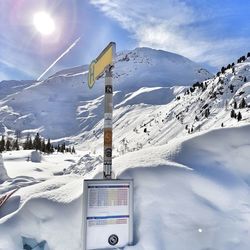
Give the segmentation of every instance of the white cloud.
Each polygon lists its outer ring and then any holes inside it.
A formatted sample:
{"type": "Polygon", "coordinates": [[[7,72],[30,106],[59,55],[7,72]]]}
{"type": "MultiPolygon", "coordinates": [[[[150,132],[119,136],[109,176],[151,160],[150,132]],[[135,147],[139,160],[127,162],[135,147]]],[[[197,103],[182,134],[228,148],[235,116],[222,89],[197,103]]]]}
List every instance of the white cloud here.
{"type": "MultiPolygon", "coordinates": [[[[91,0],[91,3],[96,6],[108,16],[119,22],[121,26],[131,32],[134,37],[138,42],[138,46],[146,46],[158,49],[162,49],[178,53],[196,61],[209,64],[213,66],[221,66],[232,61],[242,54],[240,51],[250,43],[250,39],[238,37],[234,39],[230,38],[216,38],[210,35],[210,30],[202,30],[198,28],[197,23],[207,22],[218,14],[207,6],[205,11],[198,10],[191,6],[180,0],[159,0],[153,1],[131,0],[91,0]]],[[[216,29],[216,25],[211,28],[216,29]]]]}

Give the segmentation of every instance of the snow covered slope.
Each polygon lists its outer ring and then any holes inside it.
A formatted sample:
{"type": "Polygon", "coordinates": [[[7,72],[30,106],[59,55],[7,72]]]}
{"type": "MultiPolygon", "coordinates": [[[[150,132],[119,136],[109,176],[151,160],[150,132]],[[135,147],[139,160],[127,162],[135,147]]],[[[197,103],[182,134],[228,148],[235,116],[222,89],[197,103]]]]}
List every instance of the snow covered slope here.
{"type": "MultiPolygon", "coordinates": [[[[16,91],[10,90],[4,91],[5,95],[0,96],[0,133],[13,133],[16,129],[20,130],[24,133],[40,131],[43,136],[55,139],[76,135],[84,131],[86,127],[81,121],[86,120],[93,123],[86,113],[80,111],[85,109],[82,104],[90,103],[88,102],[103,95],[103,78],[97,82],[92,90],[89,90],[86,83],[87,79],[87,66],[82,66],[71,69],[63,70],[48,78],[47,80],[30,85],[16,91]],[[5,96],[9,94],[12,96],[5,96]]],[[[132,51],[118,53],[115,64],[114,79],[115,90],[120,91],[119,100],[116,100],[116,105],[123,100],[125,95],[132,91],[136,91],[141,87],[150,87],[154,86],[166,88],[176,85],[188,85],[200,80],[208,79],[212,75],[193,62],[181,56],[167,52],[154,50],[146,48],[139,48],[132,51]]],[[[98,121],[102,118],[97,114],[92,114],[98,121]]],[[[6,83],[1,83],[0,87],[4,85],[4,90],[7,86],[12,87],[6,83]]],[[[168,97],[164,100],[169,101],[168,97]]]]}
{"type": "MultiPolygon", "coordinates": [[[[181,139],[174,139],[172,143],[159,146],[153,146],[135,152],[131,152],[114,159],[114,171],[119,178],[133,178],[135,187],[134,207],[135,215],[134,225],[135,235],[134,246],[124,248],[137,250],[148,249],[152,250],[167,249],[188,250],[217,249],[224,250],[233,249],[248,250],[250,246],[249,228],[250,218],[250,195],[249,183],[250,171],[248,167],[250,146],[248,138],[250,131],[250,125],[244,127],[219,129],[207,133],[202,132],[197,136],[192,135],[181,139]]],[[[92,169],[83,159],[90,161],[96,156],[86,154],[77,164],[79,169],[86,170],[80,173],[84,176],[75,175],[51,176],[38,184],[27,186],[18,190],[6,206],[2,213],[6,215],[0,219],[0,249],[22,249],[22,237],[28,237],[36,240],[36,242],[46,241],[46,250],[76,250],[81,249],[81,219],[83,178],[93,178],[101,175],[102,167],[99,161],[92,169]]],[[[46,173],[49,158],[36,165],[46,173]]],[[[19,160],[19,168],[29,170],[27,164],[19,160]]],[[[10,162],[6,161],[7,170],[11,167],[10,162]]],[[[56,156],[58,162],[62,161],[62,156],[56,156]]]]}
{"type": "MultiPolygon", "coordinates": [[[[199,132],[222,127],[235,127],[245,125],[250,123],[250,91],[249,87],[250,75],[250,57],[245,62],[239,63],[219,75],[221,76],[197,83],[192,88],[142,88],[125,96],[124,100],[115,106],[114,117],[114,127],[115,155],[119,155],[153,145],[160,145],[168,143],[173,139],[177,137],[181,137],[199,132]],[[169,102],[165,96],[172,96],[173,100],[169,102]],[[242,119],[238,119],[238,113],[241,113],[242,119]],[[236,117],[231,117],[232,112],[236,113],[236,117]],[[245,100],[245,106],[241,108],[243,100],[245,100]],[[173,95],[169,92],[173,91],[173,95]]],[[[84,138],[90,139],[91,148],[93,152],[102,147],[102,131],[103,123],[102,120],[95,125],[91,131],[84,132],[84,138]]],[[[96,112],[92,111],[93,115],[96,112]]],[[[79,144],[81,139],[79,137],[79,144]]]]}

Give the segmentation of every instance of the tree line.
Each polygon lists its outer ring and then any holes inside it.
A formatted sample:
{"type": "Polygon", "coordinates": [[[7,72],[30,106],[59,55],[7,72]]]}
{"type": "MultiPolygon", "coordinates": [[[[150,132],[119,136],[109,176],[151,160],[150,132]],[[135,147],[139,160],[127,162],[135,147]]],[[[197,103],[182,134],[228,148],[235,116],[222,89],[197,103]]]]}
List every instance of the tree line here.
{"type": "Polygon", "coordinates": [[[0,142],[0,152],[6,151],[19,150],[21,148],[25,150],[30,150],[35,149],[33,150],[38,150],[45,153],[50,154],[57,151],[63,153],[67,152],[71,153],[75,153],[75,149],[74,146],[66,146],[66,143],[58,144],[55,146],[51,143],[50,138],[46,140],[47,139],[43,138],[37,133],[34,138],[32,138],[29,133],[23,143],[22,143],[18,137],[15,139],[6,138],[2,135],[0,142]]]}
{"type": "MultiPolygon", "coordinates": [[[[234,73],[235,67],[234,69],[235,64],[234,62],[231,64],[229,64],[225,67],[224,65],[219,72],[217,72],[216,76],[218,77],[222,74],[224,74],[226,70],[231,69],[232,69],[232,73],[234,73]]],[[[237,63],[241,63],[246,61],[249,57],[250,59],[250,52],[248,52],[246,57],[245,55],[244,55],[239,58],[238,57],[237,63]]]]}

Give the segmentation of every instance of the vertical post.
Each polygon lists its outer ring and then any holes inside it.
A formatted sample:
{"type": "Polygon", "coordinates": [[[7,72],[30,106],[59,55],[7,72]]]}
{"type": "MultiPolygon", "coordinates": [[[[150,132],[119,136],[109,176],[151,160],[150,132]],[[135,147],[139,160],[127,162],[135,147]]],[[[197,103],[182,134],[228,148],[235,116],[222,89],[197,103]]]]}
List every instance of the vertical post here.
{"type": "Polygon", "coordinates": [[[105,87],[104,108],[104,160],[103,165],[104,163],[103,170],[103,175],[104,179],[112,179],[112,123],[113,103],[113,96],[112,75],[111,68],[109,65],[105,72],[105,87]]]}

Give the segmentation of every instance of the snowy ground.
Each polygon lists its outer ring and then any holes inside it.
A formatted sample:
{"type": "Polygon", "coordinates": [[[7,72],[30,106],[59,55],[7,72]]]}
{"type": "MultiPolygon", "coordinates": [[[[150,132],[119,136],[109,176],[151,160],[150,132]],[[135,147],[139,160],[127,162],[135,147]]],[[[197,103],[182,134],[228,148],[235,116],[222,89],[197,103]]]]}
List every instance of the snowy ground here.
{"type": "MultiPolygon", "coordinates": [[[[249,157],[250,143],[248,137],[250,130],[250,126],[235,128],[226,128],[215,130],[184,139],[173,140],[171,144],[150,147],[123,155],[114,159],[114,168],[116,176],[123,178],[133,178],[135,186],[135,219],[134,226],[135,236],[134,245],[124,249],[143,250],[141,249],[158,250],[172,249],[179,250],[199,250],[203,249],[230,250],[248,250],[250,246],[250,233],[249,229],[250,217],[250,191],[249,186],[250,180],[249,157]]],[[[77,155],[66,154],[44,156],[41,163],[27,162],[27,157],[30,152],[21,151],[4,154],[4,164],[10,178],[17,178],[20,173],[19,168],[27,180],[33,178],[33,185],[28,185],[19,189],[9,201],[1,212],[0,227],[0,249],[22,249],[21,236],[34,238],[38,241],[47,240],[47,249],[54,250],[81,249],[81,227],[82,189],[83,179],[101,176],[102,165],[100,160],[94,161],[95,156],[83,151],[77,155]],[[75,174],[59,175],[63,169],[71,169],[71,164],[85,171],[81,172],[82,176],[75,174]],[[92,160],[92,166],[87,165],[85,159],[92,160]]],[[[5,182],[1,187],[15,184],[5,182]]]]}

